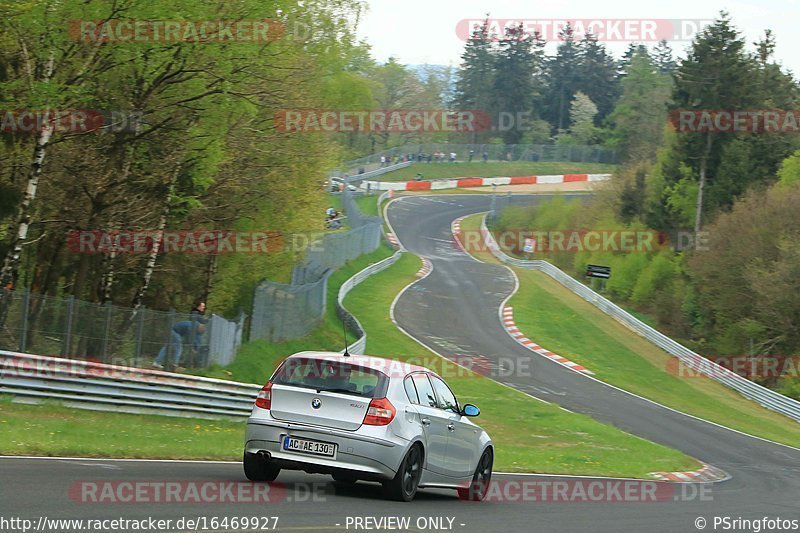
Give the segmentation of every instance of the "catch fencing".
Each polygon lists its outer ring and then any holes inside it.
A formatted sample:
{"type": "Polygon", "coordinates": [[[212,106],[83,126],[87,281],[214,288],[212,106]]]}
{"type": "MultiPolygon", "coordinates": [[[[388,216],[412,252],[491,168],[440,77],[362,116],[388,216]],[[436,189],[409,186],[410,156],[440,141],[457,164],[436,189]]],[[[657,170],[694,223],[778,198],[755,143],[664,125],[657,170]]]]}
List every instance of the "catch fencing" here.
{"type": "Polygon", "coordinates": [[[342,202],[351,230],[327,234],[309,245],[304,262],[294,267],[291,283],[285,284],[263,279],[255,289],[250,330],[250,340],[260,339],[272,342],[279,342],[303,337],[311,333],[319,324],[325,315],[328,287],[328,279],[331,273],[350,261],[379,248],[382,235],[381,231],[382,223],[380,217],[371,217],[361,214],[350,191],[342,193],[342,202]]]}
{"type": "MultiPolygon", "coordinates": [[[[485,154],[488,161],[523,161],[600,163],[615,164],[619,162],[616,151],[598,146],[570,144],[521,144],[515,145],[493,144],[466,144],[428,143],[426,144],[411,144],[387,149],[365,157],[345,162],[343,166],[344,172],[358,172],[362,170],[373,169],[382,170],[380,157],[392,157],[395,164],[405,158],[413,162],[429,162],[428,157],[438,152],[444,153],[444,162],[449,161],[451,151],[456,154],[456,161],[463,162],[467,161],[482,162],[485,154]]],[[[437,162],[435,158],[431,157],[430,162],[437,162]]]]}
{"type": "Polygon", "coordinates": [[[541,271],[561,284],[568,289],[641,336],[683,362],[687,367],[700,373],[737,391],[745,397],[755,401],[767,408],[800,422],[800,402],[768,389],[733,372],[694,352],[639,320],[629,313],[550,263],[543,260],[523,260],[511,257],[504,253],[487,227],[485,216],[481,228],[485,243],[495,257],[507,264],[517,267],[541,271]]]}
{"type": "Polygon", "coordinates": [[[225,365],[232,361],[240,347],[246,317],[242,313],[233,321],[214,315],[200,319],[206,323],[201,328],[196,314],[152,310],[144,307],[138,309],[84,301],[71,297],[57,297],[33,293],[27,289],[5,290],[0,292],[0,349],[50,354],[69,359],[79,359],[135,367],[149,367],[162,348],[167,347],[167,363],[174,360],[172,350],[173,326],[181,322],[195,322],[192,327],[194,334],[186,337],[178,365],[189,368],[201,368],[214,364],[225,365]]]}

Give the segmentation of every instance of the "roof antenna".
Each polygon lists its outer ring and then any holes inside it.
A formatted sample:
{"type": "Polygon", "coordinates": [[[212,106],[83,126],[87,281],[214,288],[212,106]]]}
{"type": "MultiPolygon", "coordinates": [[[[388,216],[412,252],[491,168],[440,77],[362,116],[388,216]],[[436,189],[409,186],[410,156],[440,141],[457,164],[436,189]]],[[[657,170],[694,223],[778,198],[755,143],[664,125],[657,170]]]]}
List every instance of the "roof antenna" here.
{"type": "Polygon", "coordinates": [[[343,327],[344,344],[345,346],[343,354],[344,357],[349,357],[350,355],[348,351],[347,341],[346,332],[346,324],[345,320],[342,321],[343,327]]]}

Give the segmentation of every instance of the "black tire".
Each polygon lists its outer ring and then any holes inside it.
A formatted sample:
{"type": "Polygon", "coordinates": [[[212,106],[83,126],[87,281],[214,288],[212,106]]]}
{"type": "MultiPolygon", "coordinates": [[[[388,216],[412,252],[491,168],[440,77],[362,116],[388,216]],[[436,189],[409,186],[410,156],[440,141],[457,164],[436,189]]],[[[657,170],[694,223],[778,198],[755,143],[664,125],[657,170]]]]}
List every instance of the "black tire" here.
{"type": "Polygon", "coordinates": [[[485,498],[490,486],[493,463],[493,453],[491,448],[487,448],[482,455],[477,465],[471,482],[468,488],[462,488],[458,489],[458,495],[460,499],[471,501],[481,501],[485,498]]]}
{"type": "Polygon", "coordinates": [[[409,502],[413,500],[416,494],[422,473],[423,463],[423,453],[421,445],[415,444],[410,448],[402,462],[394,478],[390,481],[383,483],[384,494],[387,498],[398,501],[409,502]]]}
{"type": "Polygon", "coordinates": [[[334,481],[334,482],[345,485],[351,485],[357,482],[357,478],[350,474],[342,473],[335,473],[331,475],[334,481]]]}
{"type": "Polygon", "coordinates": [[[280,468],[271,464],[258,455],[245,452],[243,459],[244,472],[247,479],[258,482],[263,481],[270,482],[276,479],[280,472],[280,468]]]}

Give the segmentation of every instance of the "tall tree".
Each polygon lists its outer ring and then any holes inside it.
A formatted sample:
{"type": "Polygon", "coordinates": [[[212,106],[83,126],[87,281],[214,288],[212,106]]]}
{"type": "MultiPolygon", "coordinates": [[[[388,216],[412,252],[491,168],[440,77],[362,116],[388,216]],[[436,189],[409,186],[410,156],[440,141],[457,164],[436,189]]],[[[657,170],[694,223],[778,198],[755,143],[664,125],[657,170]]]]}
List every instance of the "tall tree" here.
{"type": "Polygon", "coordinates": [[[579,42],[578,84],[577,89],[587,95],[597,107],[598,112],[594,123],[599,126],[603,120],[612,110],[619,96],[619,91],[617,75],[618,65],[615,59],[611,56],[603,45],[599,43],[595,36],[588,34],[579,42]]]}
{"type": "Polygon", "coordinates": [[[621,83],[622,94],[610,116],[614,128],[612,136],[614,145],[624,160],[654,160],[657,150],[661,144],[667,116],[667,106],[671,90],[671,78],[660,72],[647,53],[637,53],[630,60],[621,83]]]}
{"type": "MultiPolygon", "coordinates": [[[[453,102],[453,108],[464,110],[479,110],[493,115],[492,102],[492,91],[495,75],[494,70],[495,66],[493,54],[493,40],[494,36],[490,33],[488,15],[481,25],[473,31],[466,44],[461,57],[461,63],[455,85],[455,92],[453,102]]],[[[471,136],[471,142],[475,143],[486,137],[488,133],[473,132],[471,136]]]]}
{"type": "Polygon", "coordinates": [[[556,56],[548,59],[546,66],[547,90],[545,100],[544,116],[557,130],[565,130],[569,124],[569,114],[571,102],[580,86],[580,50],[575,38],[573,29],[568,23],[559,34],[560,43],[557,49],[556,56]]]}
{"type": "MultiPolygon", "coordinates": [[[[703,30],[695,39],[686,59],[682,61],[676,72],[675,88],[673,92],[674,108],[681,110],[715,110],[748,109],[759,101],[752,89],[756,82],[756,66],[751,58],[745,53],[745,43],[739,32],[734,28],[727,13],[723,13],[714,23],[703,30]]],[[[683,132],[681,138],[682,159],[696,172],[698,182],[694,228],[696,233],[700,231],[705,203],[706,185],[716,177],[725,143],[732,141],[732,136],[722,138],[712,132],[695,133],[683,132]]],[[[729,205],[734,198],[730,197],[725,202],[729,205]]],[[[727,194],[724,190],[716,194],[727,194]]]]}
{"type": "Polygon", "coordinates": [[[495,76],[492,88],[494,102],[493,107],[497,113],[499,125],[501,113],[511,121],[514,127],[504,128],[501,134],[505,144],[518,144],[523,136],[527,125],[521,123],[520,119],[530,120],[532,116],[534,99],[537,93],[537,78],[540,72],[542,62],[544,42],[538,33],[530,34],[526,33],[522,24],[508,29],[500,41],[495,59],[495,76]]]}
{"type": "Polygon", "coordinates": [[[673,74],[676,67],[676,63],[673,57],[673,51],[666,40],[660,40],[654,48],[651,54],[655,65],[658,69],[660,73],[668,75],[673,74]]]}

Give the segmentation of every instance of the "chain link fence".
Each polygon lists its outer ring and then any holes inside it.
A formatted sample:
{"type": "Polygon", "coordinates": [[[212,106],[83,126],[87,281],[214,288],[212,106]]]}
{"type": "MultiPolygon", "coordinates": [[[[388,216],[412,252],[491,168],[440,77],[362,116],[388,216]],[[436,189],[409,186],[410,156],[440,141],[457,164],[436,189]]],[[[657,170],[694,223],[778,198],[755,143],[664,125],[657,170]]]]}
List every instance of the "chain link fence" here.
{"type": "Polygon", "coordinates": [[[449,161],[451,151],[456,154],[456,161],[468,161],[479,162],[484,160],[484,155],[487,161],[525,161],[595,163],[617,164],[618,160],[616,151],[599,146],[564,144],[515,145],[493,144],[465,144],[429,143],[427,144],[411,144],[387,149],[365,157],[345,162],[337,172],[357,173],[370,171],[381,168],[381,156],[386,166],[386,158],[392,158],[391,163],[397,163],[407,160],[413,162],[435,162],[434,154],[438,152],[444,153],[444,161],[449,161]]]}
{"type": "Polygon", "coordinates": [[[272,342],[279,342],[303,337],[309,334],[319,325],[325,314],[327,302],[327,285],[330,274],[350,261],[379,248],[382,236],[380,217],[367,217],[359,211],[350,191],[345,190],[342,195],[342,202],[351,230],[331,233],[310,244],[304,261],[294,268],[290,285],[263,279],[255,289],[249,340],[263,339],[272,342]]]}
{"type": "Polygon", "coordinates": [[[186,326],[187,333],[180,336],[181,344],[178,365],[183,367],[200,368],[215,364],[225,365],[233,360],[241,344],[245,317],[243,313],[233,321],[214,315],[205,318],[195,314],[159,311],[142,307],[137,310],[125,307],[84,301],[69,297],[56,297],[32,293],[28,289],[4,290],[0,291],[0,349],[109,363],[122,366],[150,367],[163,347],[166,352],[166,364],[174,362],[177,349],[173,329],[182,322],[189,322],[192,326],[186,326]]]}

